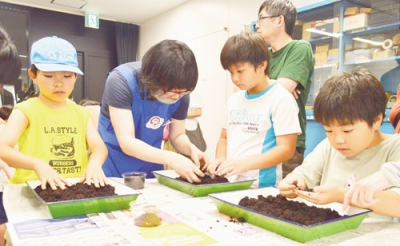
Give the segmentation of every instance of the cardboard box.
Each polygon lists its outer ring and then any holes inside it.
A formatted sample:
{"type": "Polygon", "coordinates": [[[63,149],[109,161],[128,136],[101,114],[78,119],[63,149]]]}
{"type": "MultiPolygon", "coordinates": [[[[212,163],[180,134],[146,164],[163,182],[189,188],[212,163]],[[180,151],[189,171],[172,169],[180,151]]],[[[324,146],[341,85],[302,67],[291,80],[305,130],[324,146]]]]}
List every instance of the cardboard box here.
{"type": "Polygon", "coordinates": [[[328,64],[327,59],[315,59],[315,63],[314,66],[320,66],[327,65],[328,64]]]}
{"type": "Polygon", "coordinates": [[[329,44],[326,44],[322,45],[316,45],[315,51],[316,53],[321,52],[325,52],[329,50],[329,44]]]}
{"type": "Polygon", "coordinates": [[[361,13],[356,15],[345,17],[343,20],[343,31],[347,31],[357,29],[361,29],[367,27],[368,27],[369,16],[370,15],[365,13],[361,13]]]}
{"type": "MultiPolygon", "coordinates": [[[[330,33],[339,33],[340,31],[340,22],[338,21],[337,21],[329,23],[319,22],[314,25],[314,28],[318,30],[330,33]]],[[[311,37],[313,38],[317,38],[325,35],[318,33],[311,33],[311,37]]]]}
{"type": "Polygon", "coordinates": [[[384,12],[380,12],[376,11],[373,9],[369,22],[369,25],[372,26],[385,25],[383,24],[393,23],[391,22],[396,21],[400,20],[400,9],[397,13],[389,14],[384,12]]]}
{"type": "Polygon", "coordinates": [[[374,8],[372,12],[371,10],[371,13],[376,12],[380,13],[382,12],[390,15],[391,14],[395,14],[399,13],[400,7],[400,3],[392,3],[394,4],[390,4],[374,8]]]}
{"type": "Polygon", "coordinates": [[[349,51],[345,53],[345,61],[348,62],[354,62],[367,61],[371,59],[372,57],[372,49],[359,49],[357,50],[349,51]]]}
{"type": "Polygon", "coordinates": [[[319,66],[326,65],[328,60],[328,51],[324,51],[322,52],[316,52],[314,55],[315,62],[315,66],[319,66]]]}
{"type": "Polygon", "coordinates": [[[317,52],[314,54],[314,58],[317,59],[326,59],[328,55],[328,52],[326,51],[322,51],[324,52],[317,52]]]}
{"type": "Polygon", "coordinates": [[[371,14],[372,10],[372,8],[360,8],[360,11],[358,12],[363,13],[371,14]]]}
{"type": "Polygon", "coordinates": [[[327,64],[333,64],[337,65],[338,68],[338,66],[339,60],[337,56],[333,57],[328,57],[327,62],[327,64]]]}
{"type": "Polygon", "coordinates": [[[398,0],[379,0],[377,1],[371,1],[371,8],[373,9],[378,8],[384,6],[391,5],[389,4],[394,4],[398,3],[398,0]]]}
{"type": "Polygon", "coordinates": [[[310,21],[312,22],[306,22],[303,24],[302,31],[302,38],[303,40],[307,40],[311,39],[311,32],[307,31],[307,29],[311,28],[313,26],[314,22],[315,21],[310,21]]]}
{"type": "MultiPolygon", "coordinates": [[[[353,50],[362,49],[366,49],[371,48],[372,45],[365,42],[361,42],[356,40],[353,40],[353,50]]],[[[371,40],[371,37],[369,36],[360,36],[360,38],[367,39],[367,40],[371,40]]]]}
{"type": "Polygon", "coordinates": [[[339,56],[339,49],[337,48],[333,49],[330,49],[328,52],[328,57],[335,56],[339,56]]]}
{"type": "Polygon", "coordinates": [[[347,51],[351,51],[355,48],[353,48],[353,44],[351,43],[352,44],[348,43],[346,43],[344,44],[345,48],[344,46],[346,53],[347,51]]]}
{"type": "Polygon", "coordinates": [[[392,50],[383,50],[385,51],[381,51],[375,52],[373,53],[372,58],[375,59],[381,58],[390,57],[394,56],[394,51],[392,50]]]}
{"type": "Polygon", "coordinates": [[[347,9],[346,7],[344,14],[345,16],[354,15],[359,13],[360,9],[359,7],[348,7],[347,9]]]}

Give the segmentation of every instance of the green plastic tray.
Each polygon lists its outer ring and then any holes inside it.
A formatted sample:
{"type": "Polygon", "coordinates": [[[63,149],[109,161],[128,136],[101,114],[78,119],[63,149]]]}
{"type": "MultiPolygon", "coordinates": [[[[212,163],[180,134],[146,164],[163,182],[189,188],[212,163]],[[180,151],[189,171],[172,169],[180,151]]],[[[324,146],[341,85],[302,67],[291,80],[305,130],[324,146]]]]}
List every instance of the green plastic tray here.
{"type": "MultiPolygon", "coordinates": [[[[271,187],[266,188],[252,189],[244,192],[240,191],[212,194],[208,195],[210,196],[220,212],[235,218],[244,218],[246,222],[262,228],[271,231],[280,235],[302,243],[307,242],[324,237],[352,229],[357,228],[368,214],[370,210],[351,208],[348,216],[344,216],[340,218],[324,222],[306,226],[301,224],[269,215],[250,209],[238,205],[239,201],[246,196],[255,198],[259,195],[267,196],[270,195],[276,196],[279,192],[277,188],[271,187]]],[[[314,206],[334,209],[339,212],[342,208],[342,204],[336,203],[332,203],[332,204],[321,206],[313,204],[314,206]]],[[[309,202],[303,201],[307,204],[311,204],[309,202]]],[[[301,201],[301,199],[297,199],[296,200],[301,201]]]]}
{"type": "Polygon", "coordinates": [[[152,172],[158,181],[159,183],[190,195],[196,197],[206,196],[212,193],[225,192],[227,191],[242,190],[250,188],[253,183],[256,179],[248,179],[244,177],[238,181],[226,183],[212,184],[206,184],[196,185],[180,180],[175,179],[180,176],[173,170],[162,170],[160,171],[154,171],[152,172]]]}
{"type": "MultiPolygon", "coordinates": [[[[112,196],[93,198],[74,200],[58,202],[46,202],[40,198],[40,196],[36,193],[34,189],[40,184],[40,180],[28,181],[27,183],[39,201],[47,206],[53,218],[57,218],[73,216],[87,214],[103,212],[108,212],[117,210],[128,209],[130,208],[129,203],[137,198],[140,193],[133,189],[113,180],[109,179],[109,184],[115,187],[116,196],[112,196]]],[[[79,181],[79,179],[68,179],[71,183],[75,183],[79,181]]]]}

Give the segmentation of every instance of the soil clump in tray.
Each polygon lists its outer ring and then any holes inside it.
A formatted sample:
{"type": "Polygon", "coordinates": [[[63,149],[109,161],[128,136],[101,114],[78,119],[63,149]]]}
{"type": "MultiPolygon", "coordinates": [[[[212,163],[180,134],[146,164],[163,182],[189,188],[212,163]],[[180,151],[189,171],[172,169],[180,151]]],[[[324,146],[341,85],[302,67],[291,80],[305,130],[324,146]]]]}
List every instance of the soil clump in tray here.
{"type": "MultiPolygon", "coordinates": [[[[223,183],[228,183],[229,181],[228,179],[224,177],[219,176],[215,175],[213,179],[211,176],[207,175],[206,174],[203,178],[199,177],[201,181],[200,183],[191,183],[194,185],[210,184],[223,183]]],[[[177,177],[176,179],[178,180],[182,180],[183,181],[188,182],[187,180],[181,177],[177,177]]]]}
{"type": "Polygon", "coordinates": [[[41,186],[39,185],[34,189],[37,194],[46,202],[55,202],[71,200],[75,200],[91,198],[100,197],[112,196],[117,195],[115,192],[115,187],[110,185],[101,186],[97,188],[95,185],[90,185],[82,183],[77,183],[70,186],[66,186],[66,189],[63,190],[59,188],[56,190],[52,190],[48,184],[45,190],[42,190],[41,186]]]}
{"type": "Polygon", "coordinates": [[[240,200],[239,205],[263,213],[284,219],[299,223],[305,225],[310,225],[318,223],[323,222],[341,217],[337,211],[327,208],[319,208],[315,206],[309,206],[302,202],[295,201],[289,200],[285,197],[281,195],[274,196],[270,195],[266,197],[259,195],[258,198],[250,198],[246,196],[240,200]]]}

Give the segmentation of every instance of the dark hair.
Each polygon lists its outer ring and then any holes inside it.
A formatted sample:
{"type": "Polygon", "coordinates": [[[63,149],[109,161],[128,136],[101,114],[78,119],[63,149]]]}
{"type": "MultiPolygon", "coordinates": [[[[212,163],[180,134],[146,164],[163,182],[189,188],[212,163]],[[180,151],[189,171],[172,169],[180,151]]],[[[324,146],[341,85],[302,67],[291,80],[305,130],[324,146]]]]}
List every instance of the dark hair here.
{"type": "Polygon", "coordinates": [[[288,35],[291,36],[293,35],[294,28],[297,17],[297,11],[295,7],[290,0],[267,0],[262,3],[262,4],[259,9],[258,15],[264,8],[268,14],[272,16],[278,16],[282,15],[284,17],[285,25],[285,30],[288,35]]]}
{"type": "Polygon", "coordinates": [[[352,124],[358,121],[365,121],[371,128],[378,115],[385,117],[386,103],[386,94],[384,89],[379,80],[367,69],[363,67],[356,67],[351,74],[344,72],[328,79],[320,90],[315,100],[314,107],[314,117],[316,121],[325,125],[330,125],[336,123],[343,125],[348,124],[352,124]]]}
{"type": "Polygon", "coordinates": [[[228,39],[223,47],[220,55],[220,59],[222,67],[226,70],[232,65],[241,62],[250,62],[255,68],[263,62],[267,60],[267,65],[264,72],[267,76],[269,72],[269,53],[268,46],[265,41],[261,35],[257,33],[244,32],[233,36],[228,39]]]}
{"type": "Polygon", "coordinates": [[[85,107],[86,106],[93,106],[100,105],[100,102],[93,100],[86,99],[82,99],[78,104],[85,107]]]}
{"type": "Polygon", "coordinates": [[[2,105],[4,106],[0,107],[0,118],[6,121],[9,117],[12,111],[13,107],[12,105],[2,105]]]}
{"type": "Polygon", "coordinates": [[[198,78],[198,68],[194,53],[192,51],[185,43],[174,40],[163,40],[149,49],[146,53],[143,58],[140,78],[142,82],[151,92],[155,92],[161,89],[167,90],[168,91],[172,89],[181,89],[189,91],[193,91],[196,86],[198,78]]]}
{"type": "Polygon", "coordinates": [[[31,68],[31,72],[36,76],[39,70],[34,64],[32,64],[30,70],[31,68]]]}
{"type": "Polygon", "coordinates": [[[15,82],[18,78],[21,72],[21,63],[16,46],[15,45],[8,34],[3,27],[0,26],[0,83],[5,84],[11,84],[15,82]]]}

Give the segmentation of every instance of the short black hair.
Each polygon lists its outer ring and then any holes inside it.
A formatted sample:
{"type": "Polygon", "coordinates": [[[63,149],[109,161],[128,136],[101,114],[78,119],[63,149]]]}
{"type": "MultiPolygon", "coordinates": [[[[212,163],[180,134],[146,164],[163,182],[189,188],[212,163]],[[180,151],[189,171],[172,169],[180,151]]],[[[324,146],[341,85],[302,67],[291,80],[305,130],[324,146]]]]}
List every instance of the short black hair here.
{"type": "Polygon", "coordinates": [[[267,65],[264,72],[267,76],[269,72],[269,53],[268,46],[263,38],[259,33],[244,32],[233,36],[228,39],[223,47],[220,55],[220,59],[222,67],[226,70],[232,65],[238,63],[243,62],[241,63],[249,62],[255,67],[259,66],[262,62],[267,61],[267,65]]]}
{"type": "Polygon", "coordinates": [[[11,114],[13,107],[12,105],[2,105],[4,106],[0,107],[0,118],[4,120],[4,121],[8,120],[8,119],[11,114]]]}
{"type": "Polygon", "coordinates": [[[288,35],[291,36],[293,35],[295,25],[297,17],[297,11],[295,7],[291,1],[287,0],[267,0],[262,3],[262,4],[259,9],[258,15],[264,8],[269,15],[274,16],[278,16],[282,15],[284,17],[285,25],[285,30],[288,35]]]}
{"type": "Polygon", "coordinates": [[[0,26],[0,84],[14,84],[17,80],[21,72],[21,61],[16,47],[11,38],[3,27],[0,26]]]}
{"type": "Polygon", "coordinates": [[[386,93],[380,81],[367,69],[363,67],[357,67],[350,73],[344,72],[334,76],[327,80],[319,91],[314,104],[314,119],[318,122],[328,126],[337,123],[343,125],[352,124],[358,121],[365,121],[371,127],[379,115],[382,115],[382,120],[385,116],[386,104],[386,93]]]}
{"type": "Polygon", "coordinates": [[[140,77],[141,81],[151,92],[155,92],[158,90],[163,89],[168,91],[172,89],[180,89],[189,91],[193,91],[195,89],[198,79],[198,68],[194,53],[185,43],[175,40],[163,40],[149,49],[144,56],[142,60],[142,65],[140,77]]]}

